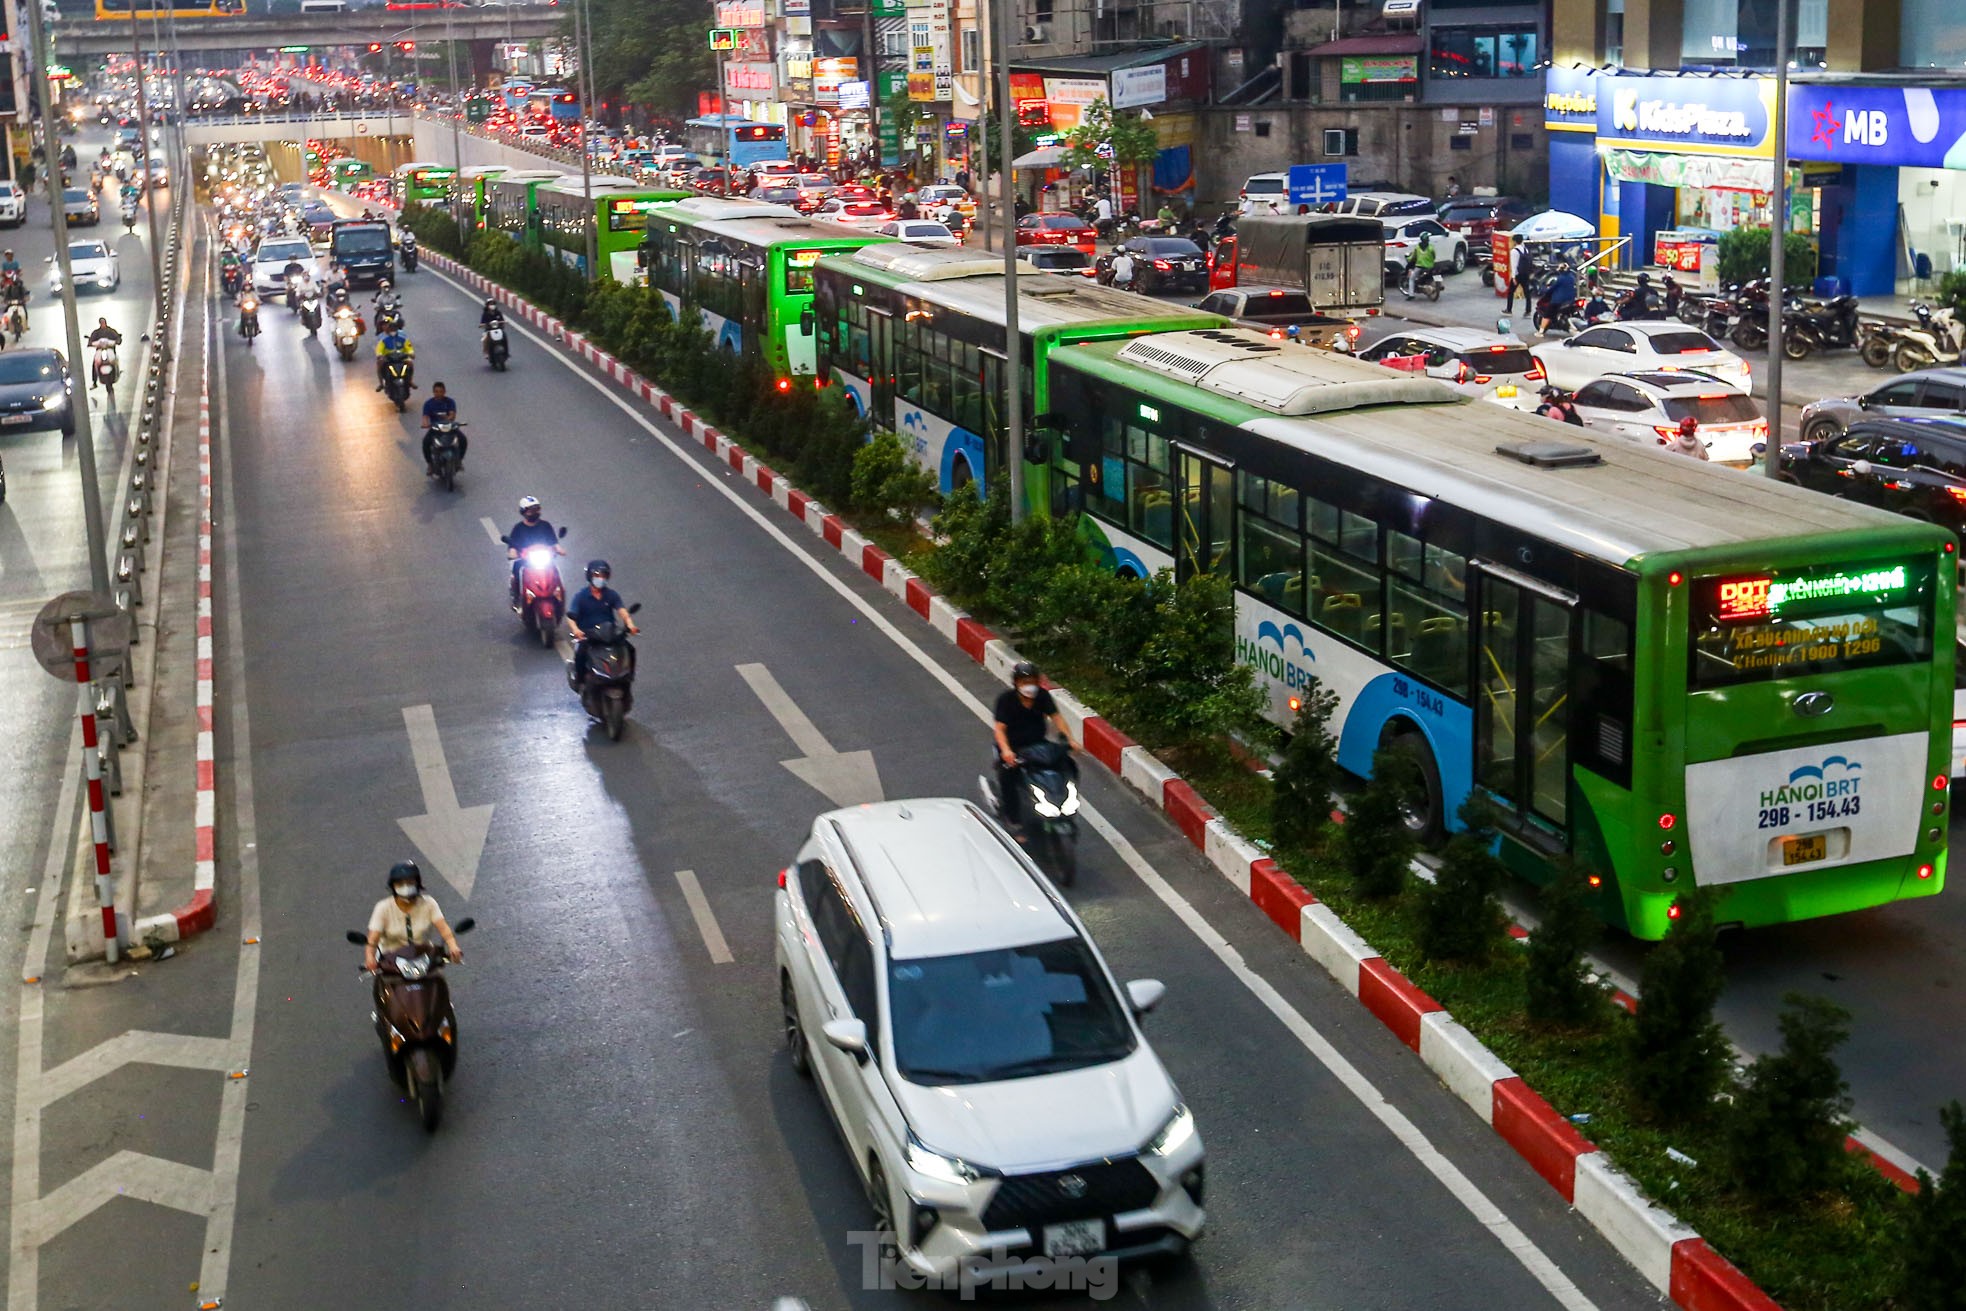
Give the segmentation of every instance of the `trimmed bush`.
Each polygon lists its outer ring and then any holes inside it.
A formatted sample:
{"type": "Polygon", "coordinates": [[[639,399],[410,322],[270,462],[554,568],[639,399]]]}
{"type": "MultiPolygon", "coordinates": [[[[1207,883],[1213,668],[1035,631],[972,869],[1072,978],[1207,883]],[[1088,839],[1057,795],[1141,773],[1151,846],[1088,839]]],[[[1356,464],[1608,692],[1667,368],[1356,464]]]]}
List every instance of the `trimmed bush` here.
{"type": "Polygon", "coordinates": [[[1506,923],[1497,896],[1506,871],[1493,851],[1495,836],[1491,811],[1472,796],[1460,814],[1464,828],[1453,836],[1444,848],[1434,883],[1420,887],[1420,913],[1416,943],[1428,958],[1441,961],[1474,962],[1485,959],[1506,937],[1506,923]]]}
{"type": "Polygon", "coordinates": [[[1703,888],[1678,898],[1679,915],[1668,934],[1647,956],[1641,975],[1641,1003],[1626,1036],[1626,1083],[1640,1107],[1662,1121],[1703,1116],[1728,1073],[1729,1048],[1713,1013],[1725,980],[1713,914],[1714,890],[1703,888]]]}
{"type": "Polygon", "coordinates": [[[1566,862],[1541,892],[1541,921],[1529,939],[1525,974],[1526,1008],[1531,1021],[1547,1026],[1576,1026],[1602,1019],[1606,1013],[1603,993],[1591,980],[1583,956],[1597,936],[1599,923],[1589,904],[1590,890],[1587,871],[1566,862]]]}
{"type": "Polygon", "coordinates": [[[1764,1204],[1792,1205],[1825,1188],[1842,1157],[1851,1099],[1833,1053],[1849,1037],[1850,1012],[1822,998],[1789,993],[1779,1023],[1783,1039],[1780,1051],[1761,1057],[1751,1067],[1728,1112],[1726,1140],[1731,1171],[1743,1190],[1764,1204]]]}
{"type": "Polygon", "coordinates": [[[1966,1109],[1955,1099],[1940,1109],[1940,1119],[1949,1143],[1948,1159],[1937,1181],[1922,1169],[1918,1174],[1920,1191],[1911,1201],[1911,1217],[1899,1247],[1905,1252],[1897,1304],[1904,1311],[1966,1311],[1966,1109]]]}
{"type": "Polygon", "coordinates": [[[1404,809],[1421,788],[1418,766],[1409,752],[1384,746],[1374,756],[1372,777],[1352,799],[1339,846],[1344,863],[1361,895],[1380,899],[1397,895],[1405,887],[1409,866],[1417,845],[1405,822],[1404,809]]]}
{"type": "Polygon", "coordinates": [[[1289,848],[1315,848],[1321,846],[1329,832],[1333,799],[1344,775],[1336,760],[1337,744],[1328,727],[1338,704],[1338,696],[1313,677],[1302,689],[1299,708],[1280,762],[1272,773],[1271,833],[1278,846],[1289,848]]]}

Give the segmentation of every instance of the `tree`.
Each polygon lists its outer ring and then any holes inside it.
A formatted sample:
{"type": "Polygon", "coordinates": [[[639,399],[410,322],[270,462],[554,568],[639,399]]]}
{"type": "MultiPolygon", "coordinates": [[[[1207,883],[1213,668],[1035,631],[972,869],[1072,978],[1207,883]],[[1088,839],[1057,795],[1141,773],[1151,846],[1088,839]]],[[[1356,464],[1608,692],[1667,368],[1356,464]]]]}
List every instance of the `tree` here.
{"type": "Polygon", "coordinates": [[[1822,998],[1788,993],[1779,1023],[1783,1041],[1779,1051],[1757,1059],[1729,1110],[1725,1143],[1732,1174],[1744,1189],[1766,1203],[1791,1203],[1823,1189],[1839,1161],[1850,1126],[1846,1118],[1852,1103],[1833,1053],[1849,1036],[1850,1012],[1822,998]]]}
{"type": "Polygon", "coordinates": [[[1648,956],[1641,971],[1641,1000],[1628,1036],[1626,1084],[1639,1103],[1656,1117],[1679,1119],[1703,1114],[1726,1075],[1729,1056],[1727,1043],[1712,1013],[1724,983],[1723,961],[1713,917],[1714,891],[1703,889],[1680,897],[1674,906],[1679,913],[1666,937],[1648,956]]]}
{"type": "Polygon", "coordinates": [[[1956,1099],[1940,1109],[1940,1119],[1949,1143],[1948,1159],[1937,1181],[1921,1168],[1918,1174],[1919,1192],[1911,1200],[1911,1215],[1902,1247],[1905,1257],[1896,1305],[1907,1311],[1962,1311],[1966,1306],[1966,1108],[1956,1099]]]}
{"type": "Polygon", "coordinates": [[[1603,1011],[1603,995],[1590,980],[1582,955],[1596,935],[1597,921],[1587,900],[1590,886],[1586,871],[1566,863],[1541,892],[1541,921],[1529,938],[1525,984],[1527,1013],[1532,1021],[1542,1025],[1569,1026],[1587,1023],[1603,1011]]]}
{"type": "Polygon", "coordinates": [[[1114,111],[1102,96],[1085,107],[1079,125],[1067,132],[1062,141],[1065,161],[1074,166],[1085,165],[1100,169],[1126,170],[1153,160],[1159,149],[1157,133],[1150,123],[1142,119],[1138,111],[1114,111]]]}
{"type": "Polygon", "coordinates": [[[1472,795],[1461,811],[1463,830],[1448,841],[1432,884],[1422,888],[1417,940],[1420,948],[1430,959],[1445,961],[1479,961],[1504,939],[1505,923],[1497,896],[1505,871],[1493,850],[1495,838],[1492,815],[1488,807],[1472,795]]]}
{"type": "MultiPolygon", "coordinates": [[[[708,48],[708,31],[712,24],[708,8],[698,0],[590,0],[590,43],[593,53],[593,82],[597,97],[618,97],[647,106],[662,114],[686,117],[695,115],[699,90],[716,85],[716,62],[708,48]]],[[[566,31],[571,36],[571,18],[566,31]]]]}
{"type": "Polygon", "coordinates": [[[1347,867],[1362,895],[1381,899],[1401,892],[1417,844],[1405,821],[1405,808],[1420,786],[1418,765],[1410,752],[1392,747],[1381,747],[1374,757],[1372,776],[1363,790],[1353,797],[1343,829],[1341,847],[1347,867]]]}
{"type": "Polygon", "coordinates": [[[1338,705],[1338,697],[1313,677],[1301,690],[1299,709],[1281,760],[1272,775],[1271,821],[1273,838],[1279,847],[1314,847],[1320,845],[1329,828],[1333,797],[1342,778],[1336,758],[1337,745],[1328,728],[1338,705]]]}

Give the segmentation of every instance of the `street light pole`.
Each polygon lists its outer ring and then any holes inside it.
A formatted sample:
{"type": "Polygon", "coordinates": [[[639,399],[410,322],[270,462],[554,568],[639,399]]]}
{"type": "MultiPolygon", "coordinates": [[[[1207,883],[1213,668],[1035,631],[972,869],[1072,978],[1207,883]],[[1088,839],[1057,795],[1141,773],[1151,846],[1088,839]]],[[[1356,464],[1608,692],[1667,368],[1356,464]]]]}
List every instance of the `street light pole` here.
{"type": "Polygon", "coordinates": [[[1773,479],[1781,476],[1782,417],[1781,408],[1784,354],[1783,340],[1786,261],[1785,256],[1789,201],[1786,136],[1789,45],[1790,41],[1790,0],[1777,0],[1775,103],[1772,124],[1774,176],[1771,194],[1771,226],[1767,395],[1768,436],[1763,454],[1764,473],[1773,479]]]}
{"type": "Polygon", "coordinates": [[[1020,524],[1026,516],[1024,491],[1022,355],[1019,316],[1018,265],[1016,255],[1013,178],[1010,144],[1014,135],[1015,114],[1009,65],[1011,4],[1000,1],[993,6],[996,12],[996,51],[1001,149],[999,195],[1004,224],[1005,325],[1006,447],[1012,521],[1020,524]]]}
{"type": "MultiPolygon", "coordinates": [[[[82,350],[68,249],[59,143],[55,127],[54,83],[48,75],[48,46],[45,40],[41,4],[37,0],[27,5],[34,66],[39,75],[45,147],[50,168],[47,174],[52,227],[58,268],[62,276],[64,310],[71,371],[81,367],[82,350]]],[[[107,598],[109,589],[104,522],[86,385],[81,403],[68,401],[74,419],[79,472],[81,478],[85,533],[92,591],[107,598]]]]}
{"type": "Polygon", "coordinates": [[[578,138],[583,194],[583,222],[585,242],[585,271],[589,281],[597,280],[597,248],[587,125],[591,104],[588,98],[591,83],[588,79],[589,67],[587,38],[591,21],[586,0],[575,0],[576,55],[579,65],[576,74],[576,94],[581,103],[577,106],[579,127],[578,138]]]}
{"type": "Polygon", "coordinates": [[[469,104],[459,89],[453,21],[448,10],[446,16],[450,87],[454,104],[451,116],[454,158],[452,192],[454,199],[454,212],[459,232],[460,250],[468,240],[466,229],[466,216],[468,208],[462,201],[464,181],[462,177],[460,120],[469,104]]]}
{"type": "MultiPolygon", "coordinates": [[[[136,67],[140,161],[137,165],[142,181],[137,190],[144,199],[153,282],[154,322],[161,327],[166,315],[164,284],[154,197],[150,196],[151,126],[147,92],[148,70],[140,39],[140,22],[132,6],[132,49],[136,67]]],[[[64,267],[64,291],[72,299],[72,289],[67,282],[67,269],[64,267]]]]}

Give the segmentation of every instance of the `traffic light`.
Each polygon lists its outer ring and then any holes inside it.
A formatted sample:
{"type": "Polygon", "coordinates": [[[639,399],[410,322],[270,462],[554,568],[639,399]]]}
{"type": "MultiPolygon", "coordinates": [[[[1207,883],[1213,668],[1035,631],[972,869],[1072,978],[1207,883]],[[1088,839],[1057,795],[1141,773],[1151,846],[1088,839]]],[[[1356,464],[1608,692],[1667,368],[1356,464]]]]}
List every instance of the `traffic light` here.
{"type": "Polygon", "coordinates": [[[407,53],[413,52],[415,48],[415,44],[413,41],[397,42],[397,50],[407,53]]]}

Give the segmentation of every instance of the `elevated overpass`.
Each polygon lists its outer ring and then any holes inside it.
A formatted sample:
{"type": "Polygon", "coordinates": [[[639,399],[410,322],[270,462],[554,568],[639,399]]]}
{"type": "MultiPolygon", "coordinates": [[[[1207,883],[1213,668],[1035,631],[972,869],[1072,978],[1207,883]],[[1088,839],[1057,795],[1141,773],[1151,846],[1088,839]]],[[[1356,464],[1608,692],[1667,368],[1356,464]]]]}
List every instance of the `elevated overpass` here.
{"type": "Polygon", "coordinates": [[[265,142],[277,140],[340,139],[411,134],[414,112],[406,109],[393,114],[383,111],[226,115],[195,114],[186,117],[183,128],[186,145],[201,146],[224,142],[265,142]]]}
{"type": "MultiPolygon", "coordinates": [[[[398,11],[375,5],[330,13],[178,18],[174,25],[178,48],[185,51],[268,49],[298,45],[330,47],[406,40],[523,41],[560,34],[571,11],[552,4],[533,4],[398,11]]],[[[54,26],[53,39],[57,59],[65,61],[129,51],[131,38],[127,22],[65,15],[54,26]]]]}

